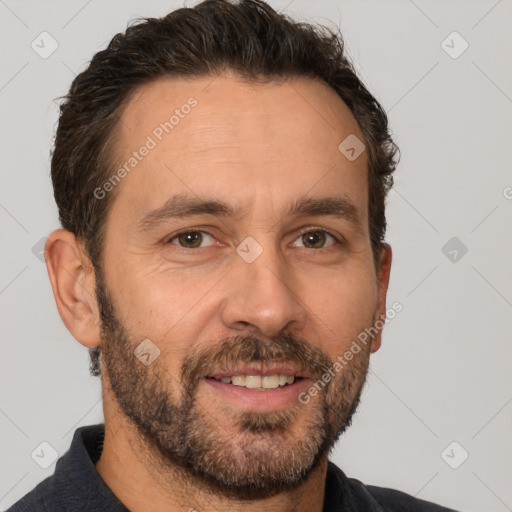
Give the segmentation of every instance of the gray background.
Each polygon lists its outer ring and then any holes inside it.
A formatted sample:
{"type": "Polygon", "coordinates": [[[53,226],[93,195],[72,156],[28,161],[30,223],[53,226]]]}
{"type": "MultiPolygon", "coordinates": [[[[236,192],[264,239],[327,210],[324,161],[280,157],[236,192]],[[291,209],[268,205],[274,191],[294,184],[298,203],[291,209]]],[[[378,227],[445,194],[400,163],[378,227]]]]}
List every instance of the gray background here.
{"type": "MultiPolygon", "coordinates": [[[[511,0],[451,1],[404,0],[388,1],[341,1],[273,0],[269,4],[299,19],[341,27],[350,53],[367,85],[387,110],[402,156],[388,204],[388,240],[395,250],[388,299],[403,304],[403,310],[384,329],[382,349],[372,357],[372,369],[355,422],[336,447],[332,457],[349,475],[371,484],[395,487],[416,496],[466,511],[512,511],[512,412],[511,361],[512,257],[511,216],[512,40],[510,36],[511,0]],[[470,46],[460,56],[465,40],[470,46]]],[[[161,16],[184,3],[167,1],[44,1],[0,0],[0,51],[1,159],[0,224],[2,232],[0,279],[1,337],[2,341],[0,405],[0,510],[9,506],[55,470],[55,462],[43,470],[30,456],[46,440],[61,456],[68,448],[76,427],[103,421],[99,380],[88,375],[88,353],[67,331],[58,316],[44,263],[37,257],[38,242],[59,225],[49,177],[49,153],[58,113],[54,98],[65,94],[75,74],[136,16],[161,16]],[[45,30],[59,43],[55,52],[44,60],[30,45],[45,30]]]]}

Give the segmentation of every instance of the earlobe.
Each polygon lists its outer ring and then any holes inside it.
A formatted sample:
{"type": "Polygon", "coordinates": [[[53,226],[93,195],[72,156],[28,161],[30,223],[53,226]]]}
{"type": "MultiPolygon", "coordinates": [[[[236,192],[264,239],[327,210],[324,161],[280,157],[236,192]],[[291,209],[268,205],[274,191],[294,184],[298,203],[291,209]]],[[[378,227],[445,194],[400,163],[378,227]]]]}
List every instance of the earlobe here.
{"type": "Polygon", "coordinates": [[[48,272],[54,296],[60,316],[67,328],[76,339],[83,345],[90,348],[97,347],[100,342],[99,315],[95,292],[95,278],[92,264],[83,251],[74,234],[64,229],[59,229],[54,231],[48,236],[45,247],[45,258],[48,272]]]}
{"type": "Polygon", "coordinates": [[[377,282],[378,286],[378,304],[374,324],[377,329],[377,333],[372,340],[371,353],[375,352],[380,348],[382,339],[382,330],[386,317],[386,298],[389,282],[392,258],[392,250],[390,245],[384,242],[380,256],[380,263],[377,282]]]}

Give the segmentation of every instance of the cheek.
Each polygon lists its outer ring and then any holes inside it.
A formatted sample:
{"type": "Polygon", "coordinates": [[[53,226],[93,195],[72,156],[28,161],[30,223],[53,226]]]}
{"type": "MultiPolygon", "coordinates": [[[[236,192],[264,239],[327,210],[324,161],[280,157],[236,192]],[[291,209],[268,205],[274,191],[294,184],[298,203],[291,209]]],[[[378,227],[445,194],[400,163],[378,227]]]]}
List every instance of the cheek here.
{"type": "Polygon", "coordinates": [[[342,352],[366,328],[372,324],[377,302],[377,287],[372,275],[362,275],[355,272],[345,272],[320,282],[312,283],[307,294],[308,298],[305,302],[310,310],[310,319],[316,330],[323,333],[318,340],[331,358],[342,352]]]}
{"type": "Polygon", "coordinates": [[[163,349],[168,350],[170,341],[172,341],[172,349],[177,353],[183,351],[190,346],[191,340],[198,334],[194,330],[200,329],[203,297],[211,286],[210,281],[203,279],[201,283],[191,279],[187,275],[174,272],[163,272],[153,269],[152,271],[136,274],[131,272],[130,278],[118,293],[121,301],[120,307],[126,327],[134,334],[140,337],[148,337],[163,349]]]}

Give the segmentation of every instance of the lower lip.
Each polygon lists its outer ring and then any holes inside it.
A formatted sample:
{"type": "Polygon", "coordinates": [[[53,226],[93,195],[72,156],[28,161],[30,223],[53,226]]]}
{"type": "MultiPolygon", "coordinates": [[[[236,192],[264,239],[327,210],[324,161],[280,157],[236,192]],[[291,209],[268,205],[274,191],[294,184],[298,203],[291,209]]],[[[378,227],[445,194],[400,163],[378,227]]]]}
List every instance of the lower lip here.
{"type": "Polygon", "coordinates": [[[223,399],[239,407],[258,412],[269,411],[288,407],[298,402],[299,395],[310,387],[312,382],[311,379],[303,378],[283,387],[261,391],[222,382],[215,379],[204,378],[203,381],[217,392],[222,395],[223,399]]]}

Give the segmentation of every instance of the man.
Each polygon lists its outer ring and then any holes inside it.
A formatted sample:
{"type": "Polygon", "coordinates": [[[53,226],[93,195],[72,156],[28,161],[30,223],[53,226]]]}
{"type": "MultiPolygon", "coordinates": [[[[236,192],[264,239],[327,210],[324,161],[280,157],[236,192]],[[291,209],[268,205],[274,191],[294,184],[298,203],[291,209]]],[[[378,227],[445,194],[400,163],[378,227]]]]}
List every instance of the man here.
{"type": "Polygon", "coordinates": [[[390,136],[385,113],[357,77],[344,55],[341,37],[311,26],[296,24],[260,1],[208,0],[192,8],[179,9],[164,18],[144,20],[114,37],[107,49],[96,54],[87,69],[76,77],[63,104],[52,157],[52,179],[62,227],[49,235],[44,254],[60,317],[74,337],[91,351],[91,374],[101,375],[105,424],[77,428],[69,451],[57,463],[55,472],[9,510],[13,511],[263,511],[436,511],[449,510],[393,490],[365,485],[348,477],[327,458],[337,439],[350,424],[364,384],[371,353],[380,348],[392,254],[385,240],[384,202],[397,161],[397,149],[390,136]]]}

